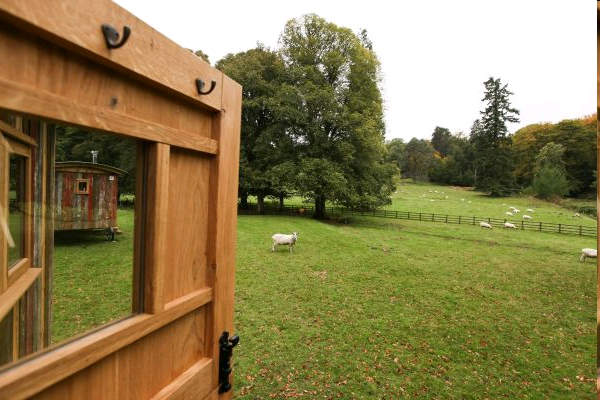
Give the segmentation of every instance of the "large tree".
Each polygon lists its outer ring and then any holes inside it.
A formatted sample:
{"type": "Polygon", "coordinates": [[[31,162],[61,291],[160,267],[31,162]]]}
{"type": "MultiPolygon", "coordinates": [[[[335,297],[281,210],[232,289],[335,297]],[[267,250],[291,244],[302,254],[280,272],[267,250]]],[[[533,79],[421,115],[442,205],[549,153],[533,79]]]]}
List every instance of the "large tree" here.
{"type": "Polygon", "coordinates": [[[519,111],[511,106],[509,98],[513,93],[507,89],[507,85],[501,83],[500,79],[490,77],[484,84],[486,89],[483,100],[486,104],[484,111],[480,111],[481,117],[477,126],[471,133],[471,140],[474,146],[476,171],[476,189],[488,192],[493,196],[500,196],[509,194],[516,186],[516,180],[514,174],[514,161],[511,147],[512,143],[506,124],[508,122],[518,122],[519,111]]]}
{"type": "Polygon", "coordinates": [[[241,53],[229,54],[217,62],[216,67],[243,86],[239,179],[239,194],[242,208],[246,208],[248,195],[257,196],[259,214],[261,214],[265,197],[276,194],[277,189],[285,185],[280,179],[277,184],[275,189],[271,178],[273,168],[279,164],[288,160],[293,153],[290,141],[286,134],[279,99],[284,88],[285,66],[280,56],[275,52],[261,46],[241,53]]]}
{"type": "Polygon", "coordinates": [[[405,176],[412,178],[414,182],[427,179],[428,177],[430,168],[434,161],[434,150],[429,141],[422,139],[413,138],[406,146],[405,150],[403,170],[405,176]]]}
{"type": "Polygon", "coordinates": [[[450,153],[452,144],[452,136],[450,132],[447,128],[436,126],[432,135],[431,143],[433,147],[440,155],[443,158],[447,156],[450,153]]]}
{"type": "Polygon", "coordinates": [[[387,153],[385,148],[382,97],[378,86],[380,77],[379,63],[364,30],[359,37],[348,29],[339,27],[313,14],[308,14],[301,18],[288,21],[280,38],[281,51],[290,75],[289,83],[293,89],[286,98],[287,107],[291,107],[287,133],[292,137],[302,163],[298,163],[298,185],[303,195],[315,201],[315,218],[324,218],[326,201],[353,207],[375,207],[388,203],[393,186],[392,177],[397,171],[393,164],[384,162],[387,153]]]}

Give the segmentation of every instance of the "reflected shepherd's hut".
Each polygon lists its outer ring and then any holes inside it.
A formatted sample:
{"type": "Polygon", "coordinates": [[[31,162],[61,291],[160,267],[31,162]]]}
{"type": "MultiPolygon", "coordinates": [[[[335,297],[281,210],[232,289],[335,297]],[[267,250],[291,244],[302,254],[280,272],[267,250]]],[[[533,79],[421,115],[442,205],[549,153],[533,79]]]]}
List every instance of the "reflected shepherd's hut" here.
{"type": "Polygon", "coordinates": [[[55,231],[66,230],[95,229],[104,229],[117,226],[118,179],[125,171],[114,167],[95,163],[75,161],[55,162],[54,223],[55,231]]]}

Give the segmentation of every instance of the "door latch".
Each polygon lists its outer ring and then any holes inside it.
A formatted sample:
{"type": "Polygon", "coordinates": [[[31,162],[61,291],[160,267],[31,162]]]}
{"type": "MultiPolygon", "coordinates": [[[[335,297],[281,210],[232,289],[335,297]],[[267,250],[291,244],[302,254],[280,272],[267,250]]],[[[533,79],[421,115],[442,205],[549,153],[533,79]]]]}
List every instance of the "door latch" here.
{"type": "Polygon", "coordinates": [[[231,364],[231,360],[233,348],[239,343],[239,336],[235,335],[229,338],[229,332],[224,331],[219,340],[220,347],[219,358],[219,393],[224,393],[229,391],[232,386],[228,379],[232,371],[231,364]]]}

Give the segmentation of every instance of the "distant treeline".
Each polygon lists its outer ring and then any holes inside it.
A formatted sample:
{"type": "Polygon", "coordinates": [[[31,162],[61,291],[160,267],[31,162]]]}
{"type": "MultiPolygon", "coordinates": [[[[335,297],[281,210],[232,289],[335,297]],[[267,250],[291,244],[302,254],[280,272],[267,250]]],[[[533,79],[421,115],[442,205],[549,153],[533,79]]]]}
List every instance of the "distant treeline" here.
{"type": "MultiPolygon", "coordinates": [[[[595,194],[596,190],[597,141],[596,137],[597,113],[577,119],[564,120],[555,124],[551,123],[532,124],[518,130],[505,145],[507,162],[514,177],[514,186],[506,189],[507,194],[521,192],[546,198],[567,196],[572,197],[581,197],[595,194]]],[[[437,183],[461,186],[477,186],[478,172],[477,163],[478,155],[472,137],[461,134],[451,134],[447,128],[436,127],[430,140],[413,138],[408,144],[399,139],[393,139],[387,143],[389,158],[395,162],[402,171],[403,176],[419,180],[427,180],[437,183]]]]}

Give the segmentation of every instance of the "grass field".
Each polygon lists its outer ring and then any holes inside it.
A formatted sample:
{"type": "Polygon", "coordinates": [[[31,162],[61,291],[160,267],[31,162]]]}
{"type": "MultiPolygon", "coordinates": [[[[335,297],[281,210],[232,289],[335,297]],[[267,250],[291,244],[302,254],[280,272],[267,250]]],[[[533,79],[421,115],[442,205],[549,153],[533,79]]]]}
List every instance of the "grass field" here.
{"type": "Polygon", "coordinates": [[[535,234],[518,231],[484,230],[474,226],[354,218],[348,226],[318,222],[305,217],[239,216],[235,323],[242,340],[235,352],[237,398],[252,399],[296,397],[314,398],[375,399],[413,397],[454,399],[509,398],[591,399],[595,397],[595,263],[577,261],[581,247],[595,247],[595,239],[553,234],[535,234]],[[269,236],[276,232],[299,231],[299,239],[293,255],[282,248],[271,254],[269,236]]]}
{"type": "MultiPolygon", "coordinates": [[[[596,247],[596,238],[496,229],[490,231],[474,226],[362,217],[351,217],[349,225],[316,221],[311,218],[243,215],[238,218],[235,315],[235,332],[241,336],[240,345],[234,349],[235,399],[258,399],[297,397],[312,398],[374,399],[421,398],[444,399],[524,398],[537,399],[595,399],[596,319],[596,264],[591,260],[578,262],[581,247],[596,247]],[[299,231],[299,240],[292,255],[284,247],[271,254],[271,234],[299,231]]],[[[131,303],[132,211],[120,211],[119,222],[124,232],[112,244],[97,237],[80,238],[73,242],[56,241],[55,256],[56,269],[54,322],[55,342],[130,313],[131,303]]],[[[474,211],[486,214],[512,206],[535,209],[534,218],[554,218],[565,223],[574,219],[571,212],[556,206],[523,198],[491,199],[461,189],[443,189],[450,198],[432,202],[423,199],[440,188],[430,185],[407,185],[399,189],[390,208],[432,212],[425,208],[437,203],[436,212],[459,215],[474,211]]],[[[584,217],[581,221],[594,226],[595,220],[584,217]]]]}
{"type": "MultiPolygon", "coordinates": [[[[556,224],[564,224],[590,226],[596,226],[596,220],[594,216],[580,213],[580,218],[574,217],[575,212],[556,203],[545,201],[531,197],[493,198],[467,188],[441,186],[428,183],[421,183],[417,184],[400,184],[392,197],[392,204],[382,209],[393,211],[405,211],[442,214],[472,217],[506,219],[511,222],[520,221],[525,213],[532,216],[533,220],[556,224]],[[511,205],[522,211],[513,217],[507,217],[506,213],[511,205]],[[527,209],[533,209],[535,212],[528,212],[527,209]]],[[[575,209],[581,206],[592,207],[596,206],[595,200],[576,200],[570,199],[561,202],[575,209]]],[[[285,204],[299,206],[305,204],[299,196],[286,199],[285,204]]],[[[256,204],[256,199],[251,196],[250,201],[256,204]]],[[[278,204],[278,201],[268,201],[269,204],[278,204]]]]}
{"type": "Polygon", "coordinates": [[[55,233],[54,262],[53,297],[52,343],[56,343],[112,321],[131,315],[132,305],[133,260],[133,210],[118,210],[118,222],[123,234],[115,235],[115,241],[107,242],[101,232],[71,231],[55,233]]]}

